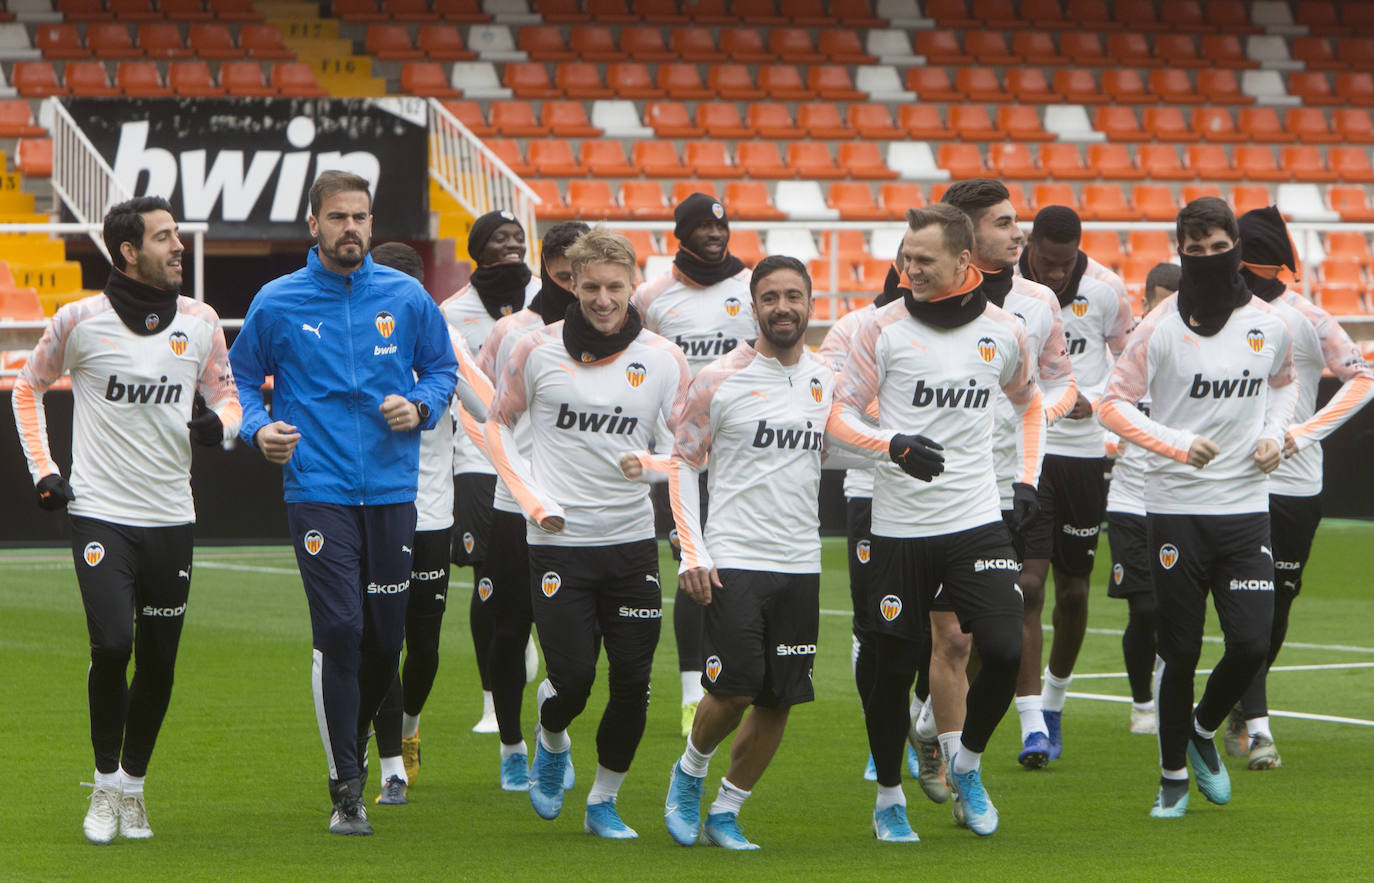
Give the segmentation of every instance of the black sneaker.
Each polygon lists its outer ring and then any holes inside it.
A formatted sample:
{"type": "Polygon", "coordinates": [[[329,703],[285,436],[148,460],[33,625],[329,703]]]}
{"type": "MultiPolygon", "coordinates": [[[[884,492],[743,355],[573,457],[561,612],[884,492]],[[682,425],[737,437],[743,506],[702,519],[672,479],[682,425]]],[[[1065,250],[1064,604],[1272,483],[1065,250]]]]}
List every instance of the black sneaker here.
{"type": "Polygon", "coordinates": [[[359,776],[351,779],[330,781],[330,793],[333,804],[329,828],[330,834],[367,836],[373,833],[362,799],[363,776],[359,776]]]}

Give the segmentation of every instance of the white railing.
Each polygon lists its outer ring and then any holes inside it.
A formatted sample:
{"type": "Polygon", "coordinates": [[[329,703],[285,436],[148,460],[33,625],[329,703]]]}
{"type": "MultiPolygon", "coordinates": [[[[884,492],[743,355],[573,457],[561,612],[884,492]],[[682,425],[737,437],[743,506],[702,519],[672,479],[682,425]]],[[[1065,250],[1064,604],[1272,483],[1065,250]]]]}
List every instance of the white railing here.
{"type": "Polygon", "coordinates": [[[44,116],[52,121],[49,125],[53,141],[53,165],[51,185],[78,223],[95,226],[89,235],[108,262],[110,256],[100,235],[100,223],[109,207],[134,196],[118,180],[112,169],[57,98],[47,98],[44,116]]]}
{"type": "MultiPolygon", "coordinates": [[[[466,210],[475,217],[496,210],[510,210],[528,233],[530,240],[535,240],[536,220],[535,207],[542,202],[537,194],[437,99],[429,98],[429,175],[466,210]]],[[[526,259],[537,268],[537,245],[532,242],[526,259]]]]}

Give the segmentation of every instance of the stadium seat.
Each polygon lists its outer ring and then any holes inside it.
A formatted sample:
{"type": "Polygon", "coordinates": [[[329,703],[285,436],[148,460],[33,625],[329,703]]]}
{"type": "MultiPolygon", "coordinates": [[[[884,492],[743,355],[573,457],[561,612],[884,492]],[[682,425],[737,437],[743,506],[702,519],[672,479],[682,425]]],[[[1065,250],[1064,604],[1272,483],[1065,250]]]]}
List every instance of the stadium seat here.
{"type": "Polygon", "coordinates": [[[947,70],[941,67],[914,66],[908,69],[906,79],[907,87],[918,95],[920,101],[929,103],[962,102],[968,98],[964,93],[955,88],[947,70]]]}
{"type": "Polygon", "coordinates": [[[1220,187],[1215,184],[1188,184],[1182,186],[1180,194],[1181,201],[1184,206],[1196,199],[1204,197],[1213,197],[1221,199],[1225,199],[1220,187]]]}
{"type": "Polygon", "coordinates": [[[54,6],[67,22],[80,22],[107,21],[113,18],[112,14],[106,9],[102,0],[56,0],[54,6]]]}
{"type": "Polygon", "coordinates": [[[868,65],[877,63],[877,57],[866,52],[857,32],[851,29],[835,28],[826,28],[821,31],[818,38],[818,49],[831,64],[860,65],[868,65]]]}
{"type": "Polygon", "coordinates": [[[1335,86],[1335,93],[1339,101],[1365,107],[1374,106],[1374,75],[1367,71],[1336,73],[1335,86]]]}
{"type": "Polygon", "coordinates": [[[1216,107],[1196,107],[1191,112],[1191,130],[1194,136],[1203,138],[1204,140],[1221,143],[1243,142],[1249,140],[1249,134],[1238,129],[1228,109],[1216,107]]]}
{"type": "Polygon", "coordinates": [[[1054,136],[1046,132],[1037,109],[1030,106],[1004,105],[997,108],[996,117],[996,126],[1003,136],[1018,141],[1051,141],[1054,136]]]}
{"type": "Polygon", "coordinates": [[[806,86],[797,67],[789,64],[772,64],[758,67],[758,86],[773,100],[809,100],[815,97],[815,92],[806,86]]]}
{"type": "Polygon", "coordinates": [[[444,108],[455,117],[476,136],[484,138],[496,135],[496,128],[489,123],[485,117],[480,103],[472,100],[449,100],[442,103],[444,108]]]}
{"type": "MultiPolygon", "coordinates": [[[[1195,21],[1200,24],[1202,19],[1200,10],[1194,10],[1176,25],[1165,16],[1163,22],[1153,3],[1148,4],[1134,3],[1118,3],[1113,6],[1114,18],[1128,30],[1153,32],[1167,30],[1172,26],[1178,29],[1187,29],[1187,23],[1195,21]]],[[[1169,0],[1164,0],[1165,5],[1169,5],[1169,0]]]]}
{"type": "Polygon", "coordinates": [[[36,289],[16,287],[9,268],[4,267],[4,276],[11,276],[8,284],[0,288],[0,319],[11,321],[39,321],[46,318],[42,303],[36,289]]]}
{"type": "Polygon", "coordinates": [[[1369,243],[1364,233],[1347,231],[1335,231],[1324,234],[1324,246],[1326,258],[1359,262],[1367,271],[1374,259],[1369,249],[1369,243]]]}
{"type": "Polygon", "coordinates": [[[920,184],[905,182],[888,182],[879,185],[879,203],[886,219],[897,220],[904,219],[907,209],[923,207],[927,204],[920,184]]]}
{"type": "Polygon", "coordinates": [[[1185,142],[1195,140],[1181,109],[1174,106],[1146,107],[1142,113],[1142,129],[1160,142],[1185,142]]]}
{"type": "Polygon", "coordinates": [[[584,105],[576,101],[547,101],[542,103],[540,121],[554,137],[599,137],[604,134],[603,130],[592,125],[587,117],[584,105]]]}
{"type": "MultiPolygon", "coordinates": [[[[1149,42],[1143,33],[1131,31],[1108,34],[1105,43],[1106,54],[1116,64],[1132,67],[1155,67],[1165,64],[1164,59],[1158,57],[1152,52],[1149,42]]],[[[1122,4],[1128,7],[1139,4],[1122,4]]]]}
{"type": "Polygon", "coordinates": [[[240,26],[238,37],[240,48],[246,51],[250,57],[263,59],[282,60],[295,60],[297,54],[285,44],[280,30],[274,25],[246,23],[240,26]]]}
{"type": "Polygon", "coordinates": [[[618,45],[626,57],[640,62],[661,61],[674,61],[678,59],[678,54],[667,47],[661,31],[657,26],[635,26],[622,28],[618,45]]]}
{"type": "Polygon", "coordinates": [[[756,26],[765,25],[782,25],[788,23],[788,18],[779,14],[773,0],[733,0],[731,7],[733,13],[741,20],[747,24],[756,26]]]}
{"type": "Polygon", "coordinates": [[[1064,12],[1060,0],[1022,0],[1020,6],[1021,18],[1032,27],[1053,30],[1059,30],[1070,27],[1064,16],[1064,12]]]}
{"type": "Polygon", "coordinates": [[[1210,0],[1206,5],[1205,14],[1206,22],[1219,31],[1231,33],[1258,33],[1263,29],[1251,21],[1249,4],[1238,0],[1210,0]]]}
{"type": "Polygon", "coordinates": [[[918,30],[913,39],[916,53],[925,57],[929,65],[950,65],[959,66],[972,64],[975,60],[972,55],[966,53],[960,43],[958,35],[955,31],[946,29],[918,30]]]}
{"type": "Polygon", "coordinates": [[[1045,71],[1037,67],[1016,67],[1006,71],[1006,90],[1012,94],[1018,103],[1027,104],[1049,104],[1063,102],[1066,98],[1054,90],[1046,76],[1045,71]]]}
{"type": "Polygon", "coordinates": [[[50,177],[52,173],[53,159],[53,140],[49,137],[17,139],[15,150],[15,166],[24,175],[30,177],[50,177]]]}
{"type": "Polygon", "coordinates": [[[1188,33],[1163,33],[1155,37],[1153,54],[1167,65],[1184,68],[1205,67],[1211,65],[1211,61],[1199,55],[1198,46],[1193,35],[1188,33]]]}
{"type": "Polygon", "coordinates": [[[759,137],[783,140],[801,138],[806,134],[804,128],[794,123],[787,105],[777,102],[752,102],[747,105],[747,124],[754,134],[759,137]]]}
{"type": "MultiPolygon", "coordinates": [[[[533,97],[557,97],[561,95],[582,100],[615,97],[617,93],[603,83],[598,65],[588,62],[566,62],[555,65],[554,86],[555,95],[529,96],[533,97]]],[[[544,66],[541,64],[536,66],[542,70],[544,66]]]]}
{"type": "Polygon", "coordinates": [[[1144,178],[1146,173],[1135,164],[1132,153],[1124,144],[1116,143],[1088,144],[1087,163],[1102,178],[1112,180],[1134,180],[1144,178]]]}
{"type": "Polygon", "coordinates": [[[222,21],[247,22],[259,22],[264,20],[265,15],[254,7],[254,0],[206,0],[207,7],[213,11],[216,19],[222,21]]]}
{"type": "MultiPolygon", "coordinates": [[[[625,0],[586,0],[586,7],[581,20],[592,20],[615,24],[622,24],[633,23],[639,20],[639,16],[628,9],[625,0]]],[[[573,3],[572,8],[576,9],[573,3]]]]}
{"type": "Polygon", "coordinates": [[[449,84],[449,78],[440,62],[407,62],[402,65],[400,77],[400,87],[403,94],[421,97],[456,98],[463,94],[461,90],[452,88],[449,84]]]}
{"type": "Polygon", "coordinates": [[[200,59],[188,61],[174,61],[169,64],[167,76],[168,84],[178,97],[213,97],[225,95],[227,90],[214,82],[208,64],[200,59]]]}
{"type": "Polygon", "coordinates": [[[627,54],[618,46],[614,35],[609,27],[602,25],[583,25],[574,25],[570,30],[568,47],[577,59],[583,61],[621,61],[627,58],[627,54]]]}
{"type": "Polygon", "coordinates": [[[513,139],[495,138],[484,139],[484,145],[514,173],[522,177],[530,177],[534,175],[536,170],[533,164],[527,161],[522,154],[518,142],[513,139]]]}
{"type": "Polygon", "coordinates": [[[1177,217],[1180,207],[1171,190],[1167,185],[1155,184],[1137,184],[1132,186],[1131,197],[1131,205],[1139,218],[1154,221],[1172,221],[1177,217]]]}
{"type": "Polygon", "coordinates": [[[1366,36],[1358,37],[1342,37],[1338,39],[1336,49],[1337,59],[1346,67],[1356,70],[1368,70],[1374,67],[1374,38],[1366,36]]]}
{"type": "Polygon", "coordinates": [[[987,153],[987,164],[995,173],[998,178],[1006,180],[1024,179],[1029,180],[1043,180],[1047,173],[1037,165],[1027,145],[1013,142],[991,144],[987,153]]]}
{"type": "Polygon", "coordinates": [[[971,100],[977,102],[1004,103],[1012,101],[1013,96],[1002,87],[995,70],[984,67],[965,67],[956,71],[955,86],[971,100]]]}
{"type": "Polygon", "coordinates": [[[113,86],[104,64],[98,61],[69,61],[65,67],[64,76],[67,87],[74,97],[114,97],[120,94],[119,90],[113,86]]]}
{"type": "Polygon", "coordinates": [[[432,61],[446,61],[469,60],[477,58],[479,54],[466,48],[460,30],[453,24],[423,24],[418,27],[416,35],[416,48],[432,61]]]}
{"type": "Polygon", "coordinates": [[[676,27],[671,30],[670,41],[671,50],[685,62],[716,62],[726,60],[729,56],[718,48],[711,29],[703,27],[676,27]]]}
{"type": "Polygon", "coordinates": [[[1343,221],[1358,222],[1374,222],[1374,208],[1370,205],[1368,188],[1355,185],[1332,185],[1327,192],[1330,208],[1338,213],[1343,221]]]}
{"type": "Polygon", "coordinates": [[[724,203],[728,208],[731,216],[744,220],[782,220],[787,216],[773,205],[766,184],[760,181],[730,181],[725,186],[724,203]]]}
{"type": "Polygon", "coordinates": [[[1225,149],[1219,145],[1211,144],[1188,144],[1185,149],[1187,160],[1187,167],[1198,177],[1204,180],[1236,180],[1245,176],[1233,164],[1225,149]]]}
{"type": "Polygon", "coordinates": [[[839,212],[843,220],[886,220],[887,212],[878,205],[868,184],[864,182],[850,182],[836,181],[829,185],[827,196],[827,205],[839,212]]]}
{"type": "Polygon", "coordinates": [[[844,120],[837,105],[829,102],[814,102],[798,106],[797,126],[805,131],[807,135],[813,138],[833,140],[853,139],[857,134],[844,120]]]}
{"type": "Polygon", "coordinates": [[[695,64],[681,63],[658,64],[656,83],[669,98],[688,100],[701,99],[712,99],[718,97],[714,88],[709,88],[704,85],[695,64]]]}
{"type": "Polygon", "coordinates": [[[1170,104],[1202,104],[1207,100],[1205,96],[1197,92],[1187,71],[1173,68],[1165,68],[1151,71],[1149,77],[1150,90],[1164,102],[1170,104]]]}
{"type": "Polygon", "coordinates": [[[86,44],[92,54],[99,59],[121,59],[141,57],[144,53],[139,47],[135,46],[127,26],[121,22],[93,22],[86,27],[86,44]]]}
{"type": "MultiPolygon", "coordinates": [[[[1055,71],[1052,80],[1054,91],[1064,96],[1065,100],[1080,104],[1105,104],[1113,100],[1101,91],[1091,71],[1079,68],[1055,71]]],[[[1120,108],[1128,111],[1130,108],[1120,108]]]]}
{"type": "Polygon", "coordinates": [[[1238,184],[1231,188],[1229,201],[1232,205],[1237,216],[1253,209],[1266,207],[1274,204],[1267,185],[1238,184]]]}
{"type": "Polygon", "coordinates": [[[812,64],[826,61],[826,55],[818,50],[807,29],[799,27],[775,27],[770,30],[767,45],[767,50],[771,60],[776,59],[796,64],[812,64]]]}
{"type": "MultiPolygon", "coordinates": [[[[1138,165],[1147,178],[1163,180],[1190,180],[1198,176],[1198,171],[1190,166],[1186,168],[1181,164],[1176,148],[1171,144],[1142,144],[1137,148],[1136,155],[1138,165]]],[[[1213,145],[1212,150],[1220,153],[1223,160],[1226,156],[1221,148],[1213,145]]]]}
{"type": "Polygon", "coordinates": [[[381,0],[381,9],[392,21],[410,23],[432,22],[438,20],[439,16],[437,12],[430,9],[428,0],[381,0]]]}
{"type": "Polygon", "coordinates": [[[938,164],[940,168],[947,170],[952,178],[959,179],[988,176],[989,170],[984,164],[982,152],[977,145],[960,143],[939,144],[938,155],[938,164]]]}
{"type": "Polygon", "coordinates": [[[647,65],[640,62],[617,62],[608,65],[606,70],[607,86],[617,97],[631,99],[643,99],[665,97],[666,91],[656,85],[647,65]]]}
{"type": "Polygon", "coordinates": [[[1129,256],[1146,260],[1153,263],[1170,261],[1173,256],[1174,247],[1169,233],[1164,230],[1132,230],[1127,233],[1127,249],[1129,256]]]}
{"type": "Polygon", "coordinates": [[[987,108],[980,104],[952,105],[948,111],[949,126],[961,139],[982,141],[1001,140],[1001,136],[987,108]]]}
{"type": "Polygon", "coordinates": [[[1271,149],[1268,145],[1238,145],[1233,151],[1233,159],[1238,175],[1246,180],[1259,181],[1286,181],[1292,177],[1287,171],[1278,167],[1271,149]]]}
{"type": "MultiPolygon", "coordinates": [[[[584,140],[579,147],[579,160],[586,173],[594,177],[633,177],[639,175],[639,170],[627,157],[622,142],[615,140],[584,140]]],[[[535,142],[531,147],[531,151],[539,143],[535,142]]]]}
{"type": "Polygon", "coordinates": [[[1293,59],[1302,62],[1304,67],[1309,70],[1337,70],[1346,68],[1345,62],[1338,60],[1332,40],[1325,36],[1312,36],[1294,36],[1290,43],[1290,53],[1293,59]]]}
{"type": "Polygon", "coordinates": [[[1039,165],[1047,175],[1056,180],[1080,180],[1096,178],[1098,174],[1096,170],[1085,165],[1077,145],[1069,143],[1048,143],[1039,145],[1039,165]]]}
{"type": "Polygon", "coordinates": [[[1237,79],[1235,71],[1229,68],[1213,68],[1198,71],[1197,92],[1210,104],[1240,105],[1255,104],[1257,97],[1245,93],[1237,79]]]}
{"type": "Polygon", "coordinates": [[[1335,34],[1344,33],[1346,29],[1340,22],[1335,4],[1321,0],[1317,2],[1307,2],[1307,0],[1300,0],[1296,5],[1296,11],[1294,17],[1297,24],[1305,26],[1312,34],[1335,34]]]}
{"type": "Polygon", "coordinates": [[[631,154],[631,160],[638,174],[651,178],[662,177],[691,177],[694,173],[690,167],[684,165],[673,142],[660,140],[640,140],[633,143],[631,154]]]}
{"type": "Polygon", "coordinates": [[[1126,197],[1120,185],[1107,183],[1085,184],[1082,190],[1082,207],[1080,214],[1084,219],[1106,221],[1127,221],[1140,219],[1139,213],[1127,203],[1126,197]]]}
{"type": "Polygon", "coordinates": [[[1050,205],[1060,205],[1080,211],[1080,203],[1073,185],[1060,182],[1052,183],[1038,183],[1032,186],[1031,194],[1034,208],[1038,210],[1050,205]]]}
{"type": "Polygon", "coordinates": [[[786,166],[804,180],[846,178],[846,170],[836,166],[834,158],[825,144],[806,141],[795,141],[787,144],[786,153],[786,166]]]}
{"type": "Polygon", "coordinates": [[[172,22],[189,22],[208,21],[214,17],[214,10],[206,9],[203,0],[159,0],[158,6],[168,20],[172,22]]]}
{"type": "Polygon", "coordinates": [[[697,105],[695,118],[696,126],[704,131],[709,137],[734,139],[758,137],[758,134],[752,126],[745,123],[741,118],[736,104],[732,102],[718,102],[708,103],[704,102],[697,105]]]}
{"type": "Polygon", "coordinates": [[[834,14],[827,10],[827,4],[822,0],[788,0],[786,5],[779,4],[779,11],[790,19],[791,23],[795,26],[808,27],[828,27],[836,25],[839,19],[838,9],[834,14]]]}
{"type": "Polygon", "coordinates": [[[517,49],[526,53],[532,61],[555,61],[576,60],[577,54],[569,48],[565,42],[562,29],[552,25],[522,26],[518,34],[516,43],[517,49]]]}
{"type": "Polygon", "coordinates": [[[1332,125],[1342,143],[1374,143],[1374,123],[1369,110],[1361,108],[1340,108],[1332,110],[1332,125]]]}
{"type": "Polygon", "coordinates": [[[673,210],[666,200],[661,185],[656,181],[626,181],[621,183],[619,200],[629,217],[638,220],[668,220],[673,218],[673,210]]]}
{"type": "Polygon", "coordinates": [[[581,162],[574,156],[571,144],[560,139],[545,139],[530,142],[528,150],[528,163],[540,176],[557,177],[574,177],[589,174],[608,177],[633,174],[633,170],[623,160],[623,149],[618,142],[599,142],[583,141],[581,162]],[[622,161],[621,166],[605,174],[594,169],[588,155],[592,146],[599,143],[608,144],[607,153],[618,153],[622,161]]]}
{"type": "Polygon", "coordinates": [[[43,136],[47,135],[47,130],[37,125],[28,101],[20,99],[0,99],[0,137],[11,138],[43,136]]]}
{"type": "Polygon", "coordinates": [[[124,61],[118,63],[116,68],[115,83],[121,93],[130,97],[170,97],[173,91],[163,83],[156,62],[148,61],[124,61]]]}
{"type": "MultiPolygon", "coordinates": [[[[796,177],[797,171],[790,163],[785,164],[777,144],[772,141],[747,141],[738,143],[736,150],[736,162],[747,177],[774,179],[788,179],[796,177]]],[[[816,145],[824,150],[824,145],[816,145]]]]}
{"type": "Polygon", "coordinates": [[[692,170],[693,174],[705,178],[734,178],[741,177],[743,172],[732,160],[724,144],[720,141],[708,140],[706,141],[689,141],[684,146],[684,164],[692,170]]]}
{"type": "Polygon", "coordinates": [[[269,83],[283,97],[328,97],[330,93],[319,85],[311,66],[305,62],[279,61],[272,65],[269,83]]]}
{"type": "Polygon", "coordinates": [[[807,71],[806,88],[817,97],[831,101],[865,101],[870,99],[869,93],[863,90],[857,89],[846,67],[842,65],[823,64],[811,66],[807,71]]]}
{"type": "MultiPolygon", "coordinates": [[[[1332,174],[1344,183],[1374,183],[1374,171],[1371,167],[1369,151],[1368,147],[1352,146],[1334,146],[1328,149],[1327,158],[1332,174]]],[[[1305,176],[1298,176],[1306,181],[1305,176]]]]}
{"type": "Polygon", "coordinates": [[[187,36],[187,44],[198,59],[227,59],[242,58],[245,53],[236,43],[228,26],[217,23],[203,23],[189,25],[187,36]]]}
{"type": "Polygon", "coordinates": [[[997,30],[977,30],[967,33],[965,40],[965,51],[974,56],[977,63],[981,65],[998,66],[1009,66],[1023,63],[1022,59],[1013,53],[1003,33],[997,30]]]}
{"type": "MultiPolygon", "coordinates": [[[[517,98],[556,98],[564,96],[563,89],[554,85],[550,80],[545,65],[541,62],[516,62],[506,64],[503,75],[502,84],[511,90],[517,98]]],[[[578,68],[574,77],[575,84],[580,88],[586,85],[585,78],[589,73],[603,95],[610,96],[610,91],[599,86],[600,77],[593,65],[585,65],[578,68]]],[[[560,78],[567,76],[564,72],[568,66],[559,65],[557,69],[560,78]]],[[[595,97],[580,94],[576,97],[595,97]]]]}
{"type": "Polygon", "coordinates": [[[491,124],[495,127],[500,135],[506,137],[538,137],[547,136],[551,130],[535,117],[533,107],[529,101],[493,101],[490,111],[491,124]]]}
{"type": "MultiPolygon", "coordinates": [[[[671,193],[670,202],[675,206],[683,201],[692,194],[699,192],[719,200],[719,196],[715,183],[709,180],[695,179],[684,179],[671,182],[671,193]]],[[[665,235],[671,236],[673,234],[669,233],[665,235]]]]}
{"type": "Polygon", "coordinates": [[[727,0],[697,0],[682,10],[689,14],[693,24],[708,25],[726,25],[736,23],[737,19],[732,15],[727,7],[727,0]]]}
{"type": "Polygon", "coordinates": [[[904,131],[896,126],[891,114],[885,104],[850,104],[847,113],[848,126],[857,133],[858,137],[874,140],[891,140],[905,137],[904,131]]]}
{"type": "Polygon", "coordinates": [[[418,60],[426,55],[412,43],[409,29],[405,25],[393,24],[372,24],[367,27],[364,44],[368,54],[382,61],[395,61],[418,60]]]}
{"type": "Polygon", "coordinates": [[[768,48],[759,29],[742,27],[721,28],[719,40],[720,50],[733,62],[747,64],[764,64],[778,62],[781,58],[768,48]]]}
{"type": "Polygon", "coordinates": [[[178,25],[170,23],[145,23],[139,25],[137,33],[137,44],[148,58],[158,60],[189,58],[195,53],[184,43],[178,25]]]}
{"type": "Polygon", "coordinates": [[[388,15],[380,10],[375,0],[331,0],[333,16],[346,23],[368,23],[383,22],[389,19],[388,15]]]}
{"type": "Polygon", "coordinates": [[[1245,69],[1258,67],[1259,63],[1249,58],[1239,38],[1232,32],[1216,34],[1204,34],[1200,41],[1200,57],[1215,67],[1235,69],[1245,69]]]}
{"type": "Polygon", "coordinates": [[[1102,91],[1117,103],[1134,104],[1156,104],[1159,98],[1147,89],[1146,84],[1139,71],[1133,68],[1104,70],[1102,74],[1102,91]]]}
{"type": "Polygon", "coordinates": [[[1070,59],[1056,48],[1053,37],[1047,32],[1038,30],[1021,32],[1013,35],[1011,43],[1011,53],[1019,59],[1019,63],[1031,65],[1046,65],[1055,66],[1069,63],[1070,59]]]}
{"type": "MultiPolygon", "coordinates": [[[[685,104],[677,101],[654,101],[648,103],[644,115],[644,122],[653,129],[656,136],[662,138],[689,137],[700,137],[706,133],[704,129],[692,121],[685,104]]],[[[580,107],[580,102],[573,102],[580,107]]]]}
{"type": "Polygon", "coordinates": [[[977,19],[971,16],[966,0],[927,0],[923,5],[925,14],[936,21],[942,27],[965,29],[975,27],[982,23],[977,19]]]}
{"type": "Polygon", "coordinates": [[[880,179],[892,179],[898,177],[898,173],[887,166],[877,145],[864,141],[841,143],[836,150],[840,174],[848,173],[850,177],[875,180],[880,179]]]}
{"type": "Polygon", "coordinates": [[[764,98],[767,93],[754,85],[753,77],[748,66],[735,63],[711,65],[708,72],[708,86],[721,98],[731,100],[756,100],[764,98]]]}
{"type": "Polygon", "coordinates": [[[826,205],[823,192],[818,181],[780,181],[774,187],[773,200],[777,209],[785,213],[789,218],[797,220],[838,220],[838,212],[826,205]]]}
{"type": "Polygon", "coordinates": [[[1099,262],[1114,270],[1118,270],[1125,258],[1120,238],[1117,232],[1112,230],[1084,230],[1081,235],[1080,246],[1081,250],[1099,262]]]}
{"type": "Polygon", "coordinates": [[[1284,143],[1291,140],[1289,133],[1285,131],[1275,108],[1267,106],[1245,107],[1240,109],[1238,119],[1238,129],[1245,134],[1253,141],[1263,143],[1284,143]]]}
{"type": "Polygon", "coordinates": [[[609,182],[602,180],[573,180],[568,183],[567,199],[568,205],[576,210],[577,217],[591,219],[607,218],[625,215],[624,209],[616,204],[609,182]]]}
{"type": "Polygon", "coordinates": [[[1116,61],[1108,53],[1098,32],[1090,30],[1083,31],[1069,31],[1060,36],[1060,54],[1070,59],[1076,67],[1096,67],[1107,66],[1116,61]]]}
{"type": "Polygon", "coordinates": [[[42,52],[45,59],[78,59],[91,57],[91,51],[82,40],[80,33],[75,24],[45,24],[37,27],[34,34],[34,46],[42,52]]]}
{"type": "Polygon", "coordinates": [[[535,209],[537,217],[541,220],[561,220],[575,218],[575,209],[567,205],[563,195],[555,181],[547,179],[536,178],[525,181],[542,201],[535,209]]]}
{"type": "Polygon", "coordinates": [[[1332,143],[1339,141],[1341,136],[1329,129],[1326,113],[1320,108],[1289,108],[1285,115],[1285,129],[1292,141],[1305,144],[1332,143]]]}
{"type": "Polygon", "coordinates": [[[1333,93],[1328,75],[1321,71],[1294,71],[1288,74],[1287,88],[1289,93],[1301,99],[1303,103],[1315,105],[1330,105],[1343,103],[1342,98],[1333,93]]]}
{"type": "Polygon", "coordinates": [[[942,140],[955,137],[953,126],[946,126],[936,105],[928,103],[899,105],[897,123],[898,127],[913,138],[920,140],[942,140]]]}

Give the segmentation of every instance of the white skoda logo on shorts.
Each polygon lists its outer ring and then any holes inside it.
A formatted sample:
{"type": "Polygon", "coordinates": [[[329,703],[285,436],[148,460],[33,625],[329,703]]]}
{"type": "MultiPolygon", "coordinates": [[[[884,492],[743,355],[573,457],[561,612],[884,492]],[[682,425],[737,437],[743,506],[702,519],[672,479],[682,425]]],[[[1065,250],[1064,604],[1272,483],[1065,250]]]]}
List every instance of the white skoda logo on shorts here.
{"type": "Polygon", "coordinates": [[[541,580],[541,590],[545,597],[552,598],[558,591],[561,586],[561,577],[555,572],[549,571],[544,574],[541,580]]]}
{"type": "Polygon", "coordinates": [[[93,567],[97,565],[102,561],[105,554],[105,550],[102,544],[98,542],[92,541],[85,546],[83,552],[84,559],[89,566],[93,567]]]}
{"type": "Polygon", "coordinates": [[[1159,560],[1164,569],[1169,570],[1173,568],[1179,559],[1180,556],[1178,548],[1172,544],[1164,544],[1159,551],[1159,560]]]}
{"type": "Polygon", "coordinates": [[[901,599],[894,595],[890,594],[883,597],[880,602],[880,613],[885,621],[891,622],[895,620],[900,614],[902,610],[902,604],[901,599]]]}
{"type": "Polygon", "coordinates": [[[712,655],[707,659],[704,671],[708,679],[714,684],[722,671],[722,664],[720,658],[716,655],[712,655]]]}
{"type": "Polygon", "coordinates": [[[871,545],[869,540],[865,539],[857,541],[855,552],[857,560],[862,564],[869,563],[871,555],[871,545]]]}
{"type": "Polygon", "coordinates": [[[477,586],[477,593],[480,601],[485,602],[490,598],[493,592],[493,584],[489,577],[483,577],[479,582],[477,586]]]}
{"type": "Polygon", "coordinates": [[[312,529],[306,533],[303,539],[303,545],[308,554],[315,557],[321,550],[324,543],[324,538],[321,532],[312,529]]]}

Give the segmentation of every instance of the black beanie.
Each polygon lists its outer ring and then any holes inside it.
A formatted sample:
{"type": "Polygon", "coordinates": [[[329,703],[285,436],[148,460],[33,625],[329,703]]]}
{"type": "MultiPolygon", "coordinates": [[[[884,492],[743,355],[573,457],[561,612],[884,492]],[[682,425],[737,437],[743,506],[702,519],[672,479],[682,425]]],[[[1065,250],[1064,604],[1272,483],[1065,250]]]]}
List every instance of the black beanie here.
{"type": "Polygon", "coordinates": [[[1242,262],[1257,267],[1286,267],[1296,275],[1300,271],[1288,229],[1277,207],[1270,206],[1245,212],[1238,220],[1242,262]]]}
{"type": "Polygon", "coordinates": [[[508,211],[503,210],[486,213],[474,220],[468,234],[467,247],[469,256],[473,263],[477,264],[478,256],[496,230],[503,224],[512,223],[523,228],[516,216],[508,211]]]}
{"type": "Polygon", "coordinates": [[[702,224],[714,220],[728,226],[728,219],[722,204],[713,197],[699,192],[692,194],[677,205],[674,211],[675,226],[674,234],[679,242],[685,242],[695,229],[702,224]]]}

